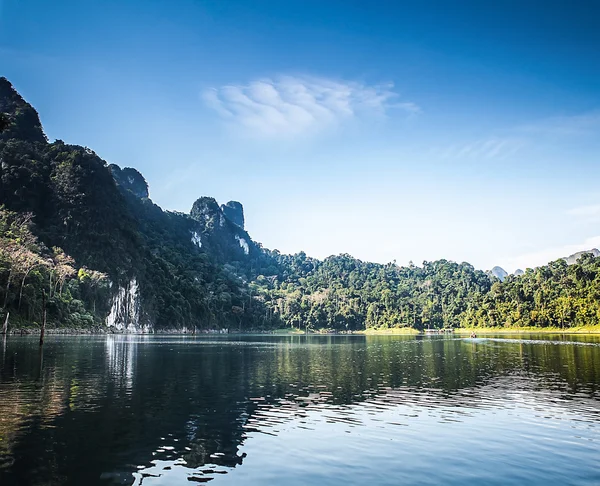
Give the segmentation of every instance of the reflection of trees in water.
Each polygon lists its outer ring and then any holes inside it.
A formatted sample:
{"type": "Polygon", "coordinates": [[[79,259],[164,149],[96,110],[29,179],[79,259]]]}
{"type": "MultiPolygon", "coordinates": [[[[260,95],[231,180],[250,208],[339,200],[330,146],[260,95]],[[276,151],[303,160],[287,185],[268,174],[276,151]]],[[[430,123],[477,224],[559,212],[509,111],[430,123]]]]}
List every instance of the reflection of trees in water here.
{"type": "Polygon", "coordinates": [[[10,337],[4,339],[2,359],[0,366],[0,455],[0,475],[10,467],[21,469],[32,468],[29,464],[17,463],[14,467],[15,458],[22,454],[22,444],[33,445],[31,455],[38,454],[41,458],[49,445],[44,442],[46,437],[54,435],[55,420],[80,406],[89,410],[89,404],[101,393],[102,385],[95,375],[87,376],[82,380],[76,366],[66,365],[63,361],[77,363],[85,352],[74,343],[70,346],[68,356],[63,356],[60,349],[50,346],[40,347],[36,339],[23,339],[10,337]]]}
{"type": "Polygon", "coordinates": [[[193,341],[180,338],[155,339],[137,336],[108,336],[105,340],[73,339],[48,341],[41,369],[35,340],[11,338],[4,353],[0,375],[0,476],[3,484],[18,484],[17,478],[34,483],[44,474],[74,484],[91,484],[98,478],[120,480],[131,476],[137,465],[149,466],[154,459],[174,460],[182,457],[188,468],[199,470],[211,465],[234,467],[242,463],[240,447],[250,431],[272,432],[279,424],[314,410],[333,412],[333,420],[361,421],[352,412],[368,406],[372,412],[402,406],[440,408],[462,410],[491,406],[506,398],[506,392],[516,387],[528,394],[550,390],[563,397],[583,394],[595,399],[600,375],[600,347],[588,346],[484,341],[476,343],[460,339],[365,337],[287,337],[258,342],[193,341]]]}

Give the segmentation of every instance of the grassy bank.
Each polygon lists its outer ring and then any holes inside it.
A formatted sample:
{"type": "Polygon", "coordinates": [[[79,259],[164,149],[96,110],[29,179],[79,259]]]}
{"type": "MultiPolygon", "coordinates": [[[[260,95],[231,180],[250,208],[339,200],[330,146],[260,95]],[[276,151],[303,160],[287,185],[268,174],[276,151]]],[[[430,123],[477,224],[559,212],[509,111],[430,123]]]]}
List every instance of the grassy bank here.
{"type": "MultiPolygon", "coordinates": [[[[454,329],[454,334],[463,335],[469,335],[474,331],[477,335],[490,334],[530,334],[535,333],[558,334],[600,334],[600,326],[581,326],[579,327],[562,328],[554,327],[543,328],[533,327],[510,328],[500,327],[472,328],[458,328],[454,329]]],[[[349,332],[346,334],[379,335],[416,335],[421,333],[420,331],[412,328],[392,328],[390,329],[369,329],[349,332]]],[[[305,330],[293,328],[285,328],[272,331],[273,334],[284,335],[294,335],[305,334],[305,330]]],[[[311,330],[308,334],[326,334],[326,330],[311,330]]]]}

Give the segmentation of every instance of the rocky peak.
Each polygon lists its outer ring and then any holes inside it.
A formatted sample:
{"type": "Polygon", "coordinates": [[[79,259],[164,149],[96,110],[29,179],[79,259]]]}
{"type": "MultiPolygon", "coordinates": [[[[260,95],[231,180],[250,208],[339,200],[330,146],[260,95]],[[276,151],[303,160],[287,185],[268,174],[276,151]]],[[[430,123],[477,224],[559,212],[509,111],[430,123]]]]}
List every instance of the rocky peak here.
{"type": "Polygon", "coordinates": [[[221,205],[221,209],[223,213],[227,219],[241,228],[244,229],[244,213],[243,206],[240,202],[234,201],[230,201],[225,204],[221,205]]]}
{"type": "Polygon", "coordinates": [[[248,255],[257,247],[244,229],[243,208],[239,202],[232,201],[220,206],[213,197],[201,197],[194,203],[189,216],[198,223],[196,227],[192,229],[192,242],[196,243],[201,237],[201,247],[223,262],[238,261],[248,255]]]}
{"type": "Polygon", "coordinates": [[[37,111],[31,105],[25,101],[6,78],[0,76],[0,113],[2,113],[6,127],[0,134],[0,140],[18,139],[30,142],[47,142],[47,138],[44,133],[37,111]]]}
{"type": "Polygon", "coordinates": [[[219,224],[223,215],[220,207],[215,199],[211,197],[203,196],[195,201],[190,212],[190,216],[195,220],[207,226],[219,224]]]}
{"type": "Polygon", "coordinates": [[[149,198],[149,190],[147,182],[140,172],[135,169],[127,167],[122,169],[116,164],[109,165],[109,169],[116,183],[124,189],[130,191],[139,198],[149,198]]]}

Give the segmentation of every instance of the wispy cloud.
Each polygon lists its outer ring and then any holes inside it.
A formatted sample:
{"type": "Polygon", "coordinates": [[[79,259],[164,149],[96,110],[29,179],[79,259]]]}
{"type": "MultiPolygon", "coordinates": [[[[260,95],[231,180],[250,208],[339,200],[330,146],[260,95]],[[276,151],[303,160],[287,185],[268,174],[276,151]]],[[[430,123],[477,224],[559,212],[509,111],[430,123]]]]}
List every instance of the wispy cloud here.
{"type": "Polygon", "coordinates": [[[507,138],[493,137],[491,138],[478,140],[462,144],[457,144],[438,151],[442,158],[451,159],[471,159],[484,160],[499,159],[509,157],[513,155],[526,144],[525,140],[518,138],[507,138]]]}
{"type": "Polygon", "coordinates": [[[549,147],[569,143],[574,143],[575,139],[596,137],[600,130],[600,111],[592,111],[581,114],[568,116],[551,117],[508,128],[487,137],[465,141],[448,146],[435,148],[430,153],[443,159],[487,160],[508,158],[523,151],[521,149],[534,149],[538,147],[549,147]]]}
{"type": "Polygon", "coordinates": [[[317,77],[282,76],[275,79],[256,80],[244,85],[230,85],[204,90],[203,97],[206,103],[212,108],[226,121],[250,134],[269,137],[274,136],[291,136],[315,132],[338,125],[350,119],[371,116],[383,116],[391,109],[399,109],[409,114],[414,114],[420,111],[419,106],[411,102],[401,102],[397,93],[393,91],[393,85],[368,85],[356,82],[340,81],[317,77]]]}

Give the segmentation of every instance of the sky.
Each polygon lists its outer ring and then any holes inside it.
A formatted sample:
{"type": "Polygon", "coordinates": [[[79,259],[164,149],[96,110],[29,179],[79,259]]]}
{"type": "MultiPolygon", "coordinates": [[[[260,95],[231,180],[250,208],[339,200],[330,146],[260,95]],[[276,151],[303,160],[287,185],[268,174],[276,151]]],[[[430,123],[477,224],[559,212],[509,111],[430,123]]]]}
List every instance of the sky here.
{"type": "Polygon", "coordinates": [[[558,1],[329,1],[55,0],[0,0],[0,71],[38,111],[49,138],[89,147],[108,162],[138,169],[149,181],[151,198],[165,209],[188,211],[199,196],[213,196],[221,203],[236,199],[244,204],[247,232],[264,246],[287,253],[304,252],[319,258],[346,252],[364,260],[404,264],[441,259],[469,262],[484,270],[498,264],[509,271],[539,265],[580,250],[600,247],[600,28],[600,3],[594,0],[558,1]]]}

